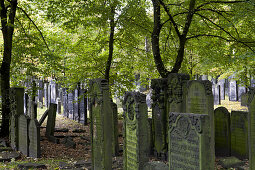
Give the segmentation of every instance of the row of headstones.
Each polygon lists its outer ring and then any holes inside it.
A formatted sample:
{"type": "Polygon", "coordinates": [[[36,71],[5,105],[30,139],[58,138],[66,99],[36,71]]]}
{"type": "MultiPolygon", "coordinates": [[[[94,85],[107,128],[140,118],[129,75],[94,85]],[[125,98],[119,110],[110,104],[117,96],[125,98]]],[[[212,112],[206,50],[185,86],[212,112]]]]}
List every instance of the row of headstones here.
{"type": "Polygon", "coordinates": [[[11,112],[10,127],[10,139],[11,147],[15,150],[21,151],[24,155],[35,158],[39,158],[41,156],[40,139],[40,127],[44,120],[48,116],[46,128],[46,137],[50,139],[54,137],[55,122],[57,105],[52,103],[51,103],[49,107],[45,112],[42,117],[38,123],[37,116],[37,105],[34,101],[30,100],[29,105],[29,112],[26,116],[24,113],[24,88],[11,88],[10,93],[11,112]]]}
{"type": "MultiPolygon", "coordinates": [[[[174,74],[168,80],[169,83],[168,88],[172,100],[168,100],[168,108],[169,112],[165,112],[165,108],[158,105],[164,105],[164,93],[161,87],[157,89],[160,94],[154,96],[160,103],[153,105],[158,107],[153,107],[153,122],[152,127],[161,130],[152,132],[153,139],[155,148],[162,152],[161,148],[158,148],[160,143],[168,148],[169,163],[170,169],[180,168],[207,169],[214,169],[214,127],[213,98],[209,81],[191,81],[186,84],[182,83],[188,79],[182,79],[186,76],[174,74]],[[173,110],[180,110],[184,108],[188,113],[172,113],[173,110]],[[168,121],[164,130],[162,122],[167,115],[168,121]],[[162,135],[162,131],[168,132],[166,136],[162,135]],[[164,116],[164,112],[169,114],[164,116]],[[161,140],[166,141],[165,143],[161,140]]],[[[149,148],[150,144],[146,142],[150,139],[147,108],[144,95],[137,93],[127,93],[123,102],[124,114],[124,165],[125,169],[142,169],[143,165],[148,161],[149,148]]],[[[112,111],[111,111],[108,85],[106,80],[97,79],[91,82],[91,94],[90,111],[92,120],[91,124],[92,150],[92,162],[94,169],[111,169],[111,163],[112,147],[112,111]]],[[[164,80],[161,79],[156,81],[160,85],[164,84],[164,80]]],[[[252,137],[249,137],[250,141],[252,142],[252,137]]],[[[252,153],[251,148],[248,153],[252,153]]],[[[251,135],[252,130],[248,131],[251,135]]]]}

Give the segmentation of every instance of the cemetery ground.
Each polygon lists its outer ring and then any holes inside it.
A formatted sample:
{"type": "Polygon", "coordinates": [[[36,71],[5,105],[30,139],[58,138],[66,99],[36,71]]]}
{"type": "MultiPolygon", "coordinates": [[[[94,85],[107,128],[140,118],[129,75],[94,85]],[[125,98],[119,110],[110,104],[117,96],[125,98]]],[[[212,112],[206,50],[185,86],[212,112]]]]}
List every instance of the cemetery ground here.
{"type": "MultiPolygon", "coordinates": [[[[89,132],[89,125],[85,126],[81,124],[62,116],[63,115],[57,115],[55,128],[56,128],[54,135],[60,140],[59,144],[48,141],[45,135],[45,129],[47,118],[44,122],[40,130],[41,136],[41,158],[30,158],[22,155],[22,153],[18,159],[10,159],[12,161],[0,162],[0,169],[18,169],[19,165],[26,163],[35,163],[45,165],[45,167],[40,169],[80,169],[91,169],[91,146],[89,132]],[[69,144],[63,144],[63,142],[67,137],[71,137],[76,145],[69,144]],[[65,128],[67,132],[58,132],[59,129],[65,131],[65,128]]],[[[224,169],[221,164],[230,164],[228,169],[248,169],[249,165],[247,159],[242,160],[216,157],[215,164],[215,169],[224,169]]],[[[222,106],[226,107],[229,111],[234,110],[244,111],[248,111],[247,107],[241,106],[239,102],[229,101],[227,97],[226,100],[222,100],[221,105],[216,105],[215,108],[222,106]]],[[[121,151],[119,157],[113,157],[113,169],[123,169],[123,164],[122,153],[121,151]]],[[[38,114],[37,118],[40,119],[40,118],[46,109],[38,109],[38,114]]],[[[119,120],[119,127],[118,129],[121,134],[122,129],[121,120],[119,120]]],[[[119,135],[120,143],[122,149],[122,135],[119,135]]],[[[150,157],[150,160],[158,160],[154,157],[150,157]]]]}

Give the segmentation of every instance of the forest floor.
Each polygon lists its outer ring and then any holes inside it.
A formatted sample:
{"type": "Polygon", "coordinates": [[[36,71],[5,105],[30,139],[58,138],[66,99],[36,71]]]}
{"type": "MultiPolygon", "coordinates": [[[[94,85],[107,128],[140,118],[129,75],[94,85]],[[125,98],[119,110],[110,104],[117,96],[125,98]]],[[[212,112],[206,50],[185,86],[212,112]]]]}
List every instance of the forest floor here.
{"type": "MultiPolygon", "coordinates": [[[[47,118],[44,122],[40,130],[41,134],[41,158],[32,158],[22,155],[16,160],[12,159],[11,161],[7,162],[0,162],[0,169],[17,169],[20,164],[31,162],[36,163],[43,164],[49,169],[69,169],[74,169],[75,165],[82,164],[82,168],[75,168],[78,169],[91,169],[91,147],[89,131],[89,125],[85,126],[81,124],[62,116],[63,115],[57,115],[56,120],[56,129],[60,129],[67,128],[69,132],[55,132],[54,135],[60,139],[60,144],[49,142],[45,136],[45,129],[47,118]],[[76,144],[76,148],[67,147],[63,142],[65,136],[70,136],[76,144]],[[74,132],[78,129],[83,132],[74,132]]],[[[229,102],[227,99],[222,101],[222,104],[214,107],[216,108],[222,106],[226,107],[229,111],[234,110],[248,111],[247,107],[240,106],[240,102],[229,102]]],[[[113,170],[122,169],[123,165],[122,153],[117,157],[113,157],[113,170]]],[[[237,162],[237,164],[228,169],[244,169],[248,169],[248,159],[237,162]]],[[[225,160],[225,158],[218,158],[217,156],[215,163],[215,169],[224,169],[221,164],[222,160],[225,160]]],[[[45,109],[38,109],[38,120],[41,116],[44,113],[45,109]]],[[[122,128],[121,120],[119,120],[119,132],[122,128]]],[[[120,144],[122,148],[122,138],[120,134],[120,144]]],[[[150,157],[150,160],[157,160],[157,158],[150,157]]],[[[40,169],[45,169],[44,167],[40,169]]]]}

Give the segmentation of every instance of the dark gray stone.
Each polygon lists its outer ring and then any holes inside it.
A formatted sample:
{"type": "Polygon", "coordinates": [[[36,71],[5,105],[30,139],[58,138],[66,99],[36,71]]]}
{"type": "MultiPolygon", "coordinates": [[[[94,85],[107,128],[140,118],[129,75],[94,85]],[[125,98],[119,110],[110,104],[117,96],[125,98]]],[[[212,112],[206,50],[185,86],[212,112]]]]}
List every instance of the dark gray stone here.
{"type": "Polygon", "coordinates": [[[238,101],[238,89],[237,84],[235,80],[231,80],[229,83],[229,101],[238,101]]]}
{"type": "Polygon", "coordinates": [[[250,170],[255,170],[255,125],[254,127],[255,123],[255,89],[249,91],[249,97],[248,101],[249,105],[248,124],[248,133],[249,151],[249,166],[250,170]]]}
{"type": "Polygon", "coordinates": [[[79,95],[79,99],[80,97],[79,104],[79,111],[80,117],[79,122],[85,125],[87,125],[88,121],[87,123],[87,101],[86,94],[87,90],[81,89],[80,88],[79,95]]]}
{"type": "Polygon", "coordinates": [[[113,126],[112,124],[113,129],[113,133],[112,138],[113,136],[112,142],[113,142],[112,146],[112,150],[113,156],[115,156],[119,155],[119,147],[118,132],[118,111],[117,104],[113,102],[111,103],[112,107],[112,115],[113,121],[112,119],[113,126]]]}
{"type": "Polygon", "coordinates": [[[63,101],[63,116],[68,117],[68,100],[67,89],[65,88],[62,89],[63,101]]]}
{"type": "Polygon", "coordinates": [[[46,165],[42,164],[34,163],[22,163],[24,164],[19,164],[18,167],[20,169],[27,169],[25,170],[32,169],[47,169],[46,165]]]}
{"type": "Polygon", "coordinates": [[[49,109],[51,108],[48,108],[44,113],[40,119],[38,123],[39,123],[40,127],[48,115],[50,110],[49,109]]]}
{"type": "Polygon", "coordinates": [[[48,99],[48,83],[45,82],[44,85],[44,104],[47,109],[49,107],[48,102],[49,104],[48,99]]]}
{"type": "Polygon", "coordinates": [[[73,108],[73,115],[74,117],[73,118],[74,120],[79,122],[80,118],[80,115],[79,110],[80,112],[79,105],[79,89],[75,89],[74,91],[74,95],[73,108]]]}
{"type": "Polygon", "coordinates": [[[221,100],[225,100],[225,88],[226,80],[224,79],[222,79],[218,81],[218,85],[220,86],[220,98],[221,100]]]}
{"type": "Polygon", "coordinates": [[[74,119],[74,114],[73,116],[74,110],[74,97],[73,92],[69,92],[68,95],[68,118],[70,119],[74,119]]]}
{"type": "Polygon", "coordinates": [[[22,152],[24,155],[29,156],[29,142],[28,129],[28,125],[30,120],[27,116],[23,115],[20,115],[18,118],[18,150],[22,152]]]}
{"type": "Polygon", "coordinates": [[[238,100],[240,103],[242,94],[245,94],[247,92],[247,88],[243,86],[238,86],[238,100]]]}
{"type": "Polygon", "coordinates": [[[62,129],[56,128],[53,130],[56,132],[68,132],[70,130],[66,128],[60,128],[62,129]]]}
{"type": "Polygon", "coordinates": [[[75,129],[71,132],[76,133],[85,133],[86,131],[82,129],[75,129]]]}
{"type": "Polygon", "coordinates": [[[62,143],[65,144],[66,147],[69,147],[75,149],[76,148],[76,144],[71,137],[67,136],[68,137],[65,137],[62,143]]]}
{"type": "Polygon", "coordinates": [[[0,152],[0,162],[11,161],[14,157],[15,160],[19,158],[20,157],[20,153],[16,151],[9,151],[11,152],[7,151],[5,152],[0,152]]]}
{"type": "Polygon", "coordinates": [[[55,126],[56,115],[57,105],[52,103],[51,102],[49,109],[47,123],[46,128],[46,132],[45,136],[47,137],[52,136],[54,136],[54,132],[55,126]]]}
{"type": "Polygon", "coordinates": [[[30,119],[29,126],[29,157],[37,158],[41,157],[40,139],[40,126],[37,120],[36,119],[32,119],[31,121],[30,119]]]}
{"type": "Polygon", "coordinates": [[[57,113],[60,114],[61,114],[61,102],[60,98],[58,98],[56,99],[57,107],[57,113]]]}
{"type": "Polygon", "coordinates": [[[212,85],[212,90],[214,98],[214,105],[220,105],[221,104],[221,100],[220,96],[221,96],[220,90],[220,86],[216,84],[217,85],[212,85]]]}

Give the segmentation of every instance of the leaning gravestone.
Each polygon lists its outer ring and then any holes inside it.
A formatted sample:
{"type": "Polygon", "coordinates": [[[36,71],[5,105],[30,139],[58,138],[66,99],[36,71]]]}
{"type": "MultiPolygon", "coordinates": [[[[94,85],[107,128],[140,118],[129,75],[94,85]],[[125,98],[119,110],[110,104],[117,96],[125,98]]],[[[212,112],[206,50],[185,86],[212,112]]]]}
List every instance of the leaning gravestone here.
{"type": "Polygon", "coordinates": [[[214,170],[214,152],[211,140],[211,136],[210,117],[208,114],[203,114],[181,113],[176,113],[172,112],[169,116],[169,131],[168,135],[169,141],[169,169],[172,170],[180,169],[187,170],[214,170]]]}
{"type": "Polygon", "coordinates": [[[28,130],[29,118],[25,115],[21,114],[23,115],[19,115],[18,120],[18,142],[19,140],[18,145],[18,150],[22,152],[24,155],[29,156],[29,143],[28,130]]]}
{"type": "Polygon", "coordinates": [[[24,88],[11,88],[10,91],[10,107],[11,113],[10,130],[10,143],[11,147],[15,150],[18,150],[18,119],[19,115],[24,115],[24,102],[23,98],[24,94],[24,88]]]}
{"type": "Polygon", "coordinates": [[[95,79],[90,81],[90,114],[91,122],[90,127],[92,147],[91,146],[92,156],[91,155],[92,163],[92,169],[97,170],[108,170],[112,169],[112,133],[113,129],[112,124],[112,111],[110,98],[109,87],[108,81],[103,79],[95,79]]]}
{"type": "Polygon", "coordinates": [[[250,170],[255,170],[255,91],[250,91],[249,94],[249,106],[248,123],[248,129],[249,153],[249,166],[250,170]]]}
{"type": "Polygon", "coordinates": [[[247,112],[237,111],[232,111],[231,114],[231,118],[230,122],[231,122],[230,126],[231,132],[231,155],[234,156],[235,156],[240,159],[247,159],[248,157],[249,150],[248,143],[248,114],[247,112]]]}
{"type": "Polygon", "coordinates": [[[230,156],[231,147],[231,143],[230,122],[230,114],[226,108],[224,107],[219,107],[214,110],[215,132],[215,152],[216,156],[230,156]]]}
{"type": "Polygon", "coordinates": [[[152,116],[153,134],[155,150],[156,150],[157,154],[165,154],[167,150],[167,142],[166,144],[167,131],[166,127],[167,121],[166,117],[167,113],[166,107],[167,97],[167,79],[152,79],[151,83],[152,93],[152,101],[153,99],[152,106],[152,116]]]}
{"type": "MultiPolygon", "coordinates": [[[[211,82],[207,80],[203,81],[202,81],[193,80],[188,82],[186,101],[186,112],[191,113],[201,114],[205,114],[209,115],[210,119],[210,123],[211,131],[209,136],[210,136],[211,145],[209,145],[213,147],[212,149],[214,153],[214,107],[213,103],[212,86],[211,82]]],[[[214,156],[212,159],[214,160],[214,156]]]]}
{"type": "Polygon", "coordinates": [[[40,139],[40,126],[37,120],[35,119],[31,119],[29,123],[29,157],[38,158],[41,156],[40,139]]]}
{"type": "Polygon", "coordinates": [[[238,101],[238,91],[237,84],[235,80],[231,80],[229,83],[229,101],[238,101]]]}
{"type": "Polygon", "coordinates": [[[46,132],[45,136],[49,138],[50,136],[54,136],[55,122],[56,118],[57,104],[55,104],[51,103],[49,109],[47,123],[46,128],[46,132]]]}
{"type": "Polygon", "coordinates": [[[124,161],[123,159],[124,165],[124,170],[142,170],[145,163],[149,161],[149,156],[148,158],[149,150],[149,144],[148,127],[149,129],[148,122],[148,117],[146,101],[146,97],[144,94],[133,92],[127,92],[124,99],[123,103],[123,107],[124,113],[123,112],[124,120],[124,125],[123,123],[124,131],[123,133],[124,137],[124,144],[123,142],[124,147],[123,151],[124,161]]]}

